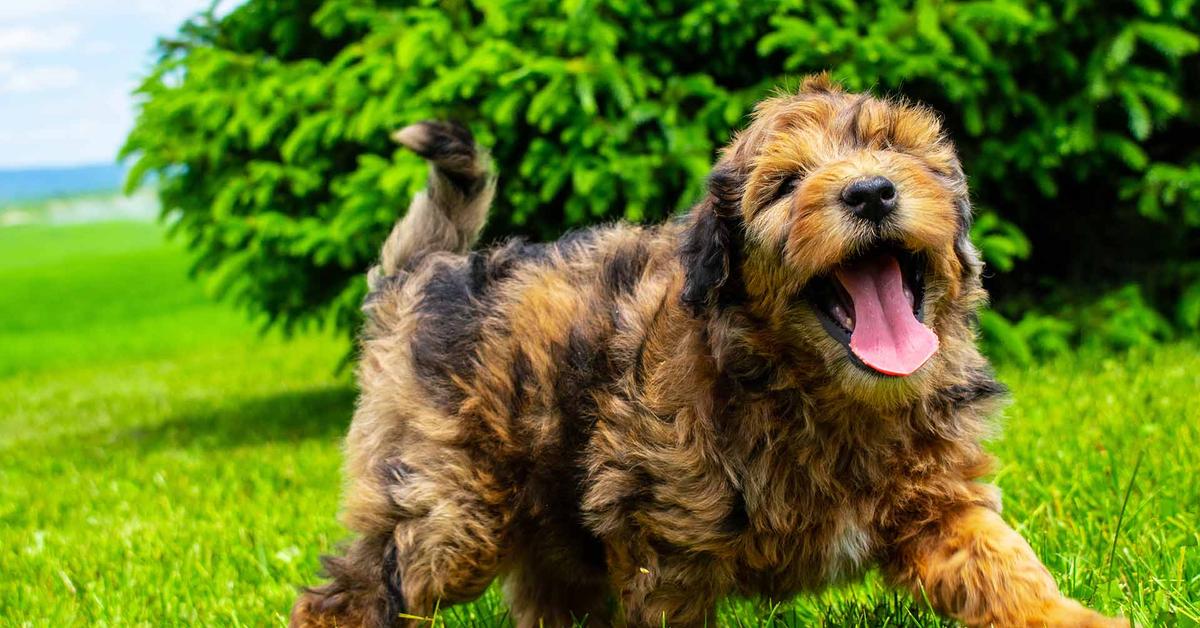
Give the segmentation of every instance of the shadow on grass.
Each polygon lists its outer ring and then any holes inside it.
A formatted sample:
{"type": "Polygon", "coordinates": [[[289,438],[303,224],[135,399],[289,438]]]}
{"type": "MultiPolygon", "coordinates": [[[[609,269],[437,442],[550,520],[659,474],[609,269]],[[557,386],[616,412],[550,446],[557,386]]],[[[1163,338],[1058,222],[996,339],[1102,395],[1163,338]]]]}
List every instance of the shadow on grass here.
{"type": "Polygon", "coordinates": [[[159,424],[127,430],[116,436],[117,443],[142,450],[182,448],[223,449],[274,442],[297,442],[311,439],[336,440],[344,434],[351,419],[356,392],[349,385],[295,391],[203,407],[172,417],[159,424]]]}

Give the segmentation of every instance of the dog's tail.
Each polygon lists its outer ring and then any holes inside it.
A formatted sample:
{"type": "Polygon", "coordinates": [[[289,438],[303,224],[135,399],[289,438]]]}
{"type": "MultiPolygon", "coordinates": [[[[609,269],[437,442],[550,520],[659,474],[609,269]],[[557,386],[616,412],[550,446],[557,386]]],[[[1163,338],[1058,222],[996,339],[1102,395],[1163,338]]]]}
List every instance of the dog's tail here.
{"type": "Polygon", "coordinates": [[[476,144],[472,134],[464,127],[453,123],[425,121],[404,128],[394,134],[392,138],[429,161],[430,173],[426,189],[415,196],[403,218],[397,222],[382,248],[380,264],[370,272],[369,283],[373,290],[383,278],[396,274],[413,260],[435,251],[467,252],[475,242],[484,224],[494,195],[496,182],[490,157],[486,150],[476,144]]]}

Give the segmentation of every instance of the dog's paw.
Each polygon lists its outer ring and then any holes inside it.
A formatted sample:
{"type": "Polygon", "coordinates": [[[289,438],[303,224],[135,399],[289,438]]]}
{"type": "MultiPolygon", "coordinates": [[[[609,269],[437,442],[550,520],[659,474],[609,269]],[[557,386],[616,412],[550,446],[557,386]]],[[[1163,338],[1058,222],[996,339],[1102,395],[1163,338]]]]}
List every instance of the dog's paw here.
{"type": "Polygon", "coordinates": [[[1115,618],[1108,617],[1085,607],[1076,601],[1068,599],[1063,599],[1047,608],[1044,613],[1030,619],[1027,625],[1031,627],[1066,628],[1130,628],[1130,623],[1127,619],[1119,617],[1115,618]]]}
{"type": "Polygon", "coordinates": [[[290,615],[289,628],[347,628],[364,625],[362,618],[354,617],[347,613],[349,604],[346,594],[326,591],[320,588],[304,590],[295,603],[290,615]]]}

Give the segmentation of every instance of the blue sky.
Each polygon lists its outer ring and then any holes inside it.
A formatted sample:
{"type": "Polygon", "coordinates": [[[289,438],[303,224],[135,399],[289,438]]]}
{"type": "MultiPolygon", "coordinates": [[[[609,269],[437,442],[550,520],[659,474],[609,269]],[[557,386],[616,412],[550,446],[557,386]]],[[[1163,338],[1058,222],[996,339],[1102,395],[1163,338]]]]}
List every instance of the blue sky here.
{"type": "Polygon", "coordinates": [[[0,168],[59,166],[112,162],[134,118],[132,89],[153,60],[153,47],[158,36],[172,34],[184,19],[209,5],[210,0],[0,0],[0,168]]]}

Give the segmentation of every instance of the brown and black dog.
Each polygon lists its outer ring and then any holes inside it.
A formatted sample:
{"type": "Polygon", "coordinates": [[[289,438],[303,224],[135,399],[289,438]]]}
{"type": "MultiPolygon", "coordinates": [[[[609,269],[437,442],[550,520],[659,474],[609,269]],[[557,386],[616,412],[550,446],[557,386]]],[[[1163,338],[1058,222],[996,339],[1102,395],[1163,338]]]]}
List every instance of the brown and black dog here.
{"type": "Polygon", "coordinates": [[[347,440],[345,522],[357,535],[343,556],[325,560],[329,583],[303,592],[291,615],[295,626],[391,626],[477,596],[499,575],[517,626],[715,624],[714,607],[726,595],[760,595],[779,600],[856,576],[873,566],[941,612],[972,626],[1122,626],[1063,596],[1028,544],[1002,521],[998,490],[980,481],[992,464],[981,443],[1005,394],[975,346],[973,317],[985,298],[980,282],[981,263],[967,236],[971,213],[965,174],[934,113],[921,106],[847,93],[820,75],[806,80],[799,93],[773,97],[758,105],[749,126],[724,150],[711,175],[708,195],[681,220],[651,227],[618,225],[577,232],[551,244],[512,243],[471,252],[495,190],[489,159],[464,129],[439,123],[420,123],[396,134],[399,141],[431,161],[431,180],[385,243],[380,265],[371,271],[359,370],[362,393],[347,440]]]}

